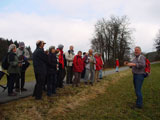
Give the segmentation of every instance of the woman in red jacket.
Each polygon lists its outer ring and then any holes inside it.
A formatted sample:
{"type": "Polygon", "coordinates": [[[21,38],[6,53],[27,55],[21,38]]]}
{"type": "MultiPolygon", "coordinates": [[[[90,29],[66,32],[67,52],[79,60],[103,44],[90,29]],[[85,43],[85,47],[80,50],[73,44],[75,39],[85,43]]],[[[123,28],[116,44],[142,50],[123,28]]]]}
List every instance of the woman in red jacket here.
{"type": "Polygon", "coordinates": [[[95,76],[95,80],[93,81],[97,82],[95,81],[99,82],[98,77],[99,79],[99,72],[102,68],[102,64],[101,59],[98,55],[97,51],[95,54],[96,64],[95,76]]]}
{"type": "Polygon", "coordinates": [[[79,50],[78,55],[75,56],[73,60],[73,70],[75,78],[74,78],[72,86],[74,87],[74,86],[78,87],[80,82],[81,76],[81,74],[84,68],[84,64],[83,66],[84,63],[82,57],[82,52],[80,51],[79,50]]]}

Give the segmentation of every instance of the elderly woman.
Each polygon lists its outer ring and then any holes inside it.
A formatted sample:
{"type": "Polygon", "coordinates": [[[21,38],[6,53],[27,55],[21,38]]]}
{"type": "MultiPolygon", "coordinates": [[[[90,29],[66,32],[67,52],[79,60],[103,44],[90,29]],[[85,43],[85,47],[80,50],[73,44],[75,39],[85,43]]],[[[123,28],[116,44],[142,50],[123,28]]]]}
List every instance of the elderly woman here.
{"type": "Polygon", "coordinates": [[[48,61],[49,61],[48,67],[47,70],[48,68],[47,75],[48,73],[47,77],[48,75],[47,80],[47,95],[49,96],[53,96],[51,95],[56,93],[56,79],[57,65],[57,60],[55,46],[51,46],[49,49],[48,61]]]}
{"type": "Polygon", "coordinates": [[[20,68],[21,64],[18,62],[18,58],[16,54],[16,46],[15,44],[11,44],[9,47],[8,53],[9,51],[8,55],[8,59],[9,65],[8,70],[7,70],[9,74],[8,83],[7,82],[8,86],[8,96],[16,96],[16,93],[13,92],[14,85],[14,81],[15,83],[18,79],[19,81],[20,72],[20,68]]]}

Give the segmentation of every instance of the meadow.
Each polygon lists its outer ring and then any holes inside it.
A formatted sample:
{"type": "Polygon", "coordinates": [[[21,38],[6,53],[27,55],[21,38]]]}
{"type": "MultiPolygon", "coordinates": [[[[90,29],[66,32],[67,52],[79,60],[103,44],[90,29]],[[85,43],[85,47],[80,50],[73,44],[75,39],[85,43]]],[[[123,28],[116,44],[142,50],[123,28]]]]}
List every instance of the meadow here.
{"type": "Polygon", "coordinates": [[[132,107],[135,103],[136,97],[134,92],[132,76],[131,70],[128,70],[110,75],[106,76],[102,81],[94,84],[94,86],[85,85],[82,83],[80,87],[76,87],[66,86],[62,89],[57,89],[57,94],[52,97],[47,97],[45,93],[43,95],[43,100],[35,101],[33,97],[30,97],[22,99],[5,104],[0,104],[0,120],[156,120],[160,119],[160,77],[159,70],[160,72],[160,63],[152,65],[152,71],[151,75],[147,78],[145,78],[142,91],[143,95],[144,104],[143,109],[137,109],[132,107]]]}

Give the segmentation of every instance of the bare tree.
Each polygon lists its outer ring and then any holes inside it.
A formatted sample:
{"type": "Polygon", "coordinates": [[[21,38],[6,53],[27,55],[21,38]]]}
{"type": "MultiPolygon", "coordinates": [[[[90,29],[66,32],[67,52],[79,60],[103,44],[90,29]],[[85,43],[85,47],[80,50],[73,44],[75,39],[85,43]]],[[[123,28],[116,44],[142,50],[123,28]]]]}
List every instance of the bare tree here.
{"type": "Polygon", "coordinates": [[[160,30],[159,30],[157,35],[156,36],[155,40],[155,44],[154,44],[157,51],[158,52],[160,52],[160,30]]]}
{"type": "Polygon", "coordinates": [[[106,65],[113,66],[115,62],[116,57],[117,58],[120,60],[120,64],[122,64],[124,60],[125,59],[129,59],[130,47],[130,45],[132,42],[131,36],[132,30],[133,29],[129,28],[129,21],[127,17],[126,16],[120,17],[111,16],[109,20],[104,19],[98,20],[97,24],[95,26],[95,33],[93,38],[91,42],[92,46],[92,48],[96,51],[100,52],[102,55],[106,65]]]}

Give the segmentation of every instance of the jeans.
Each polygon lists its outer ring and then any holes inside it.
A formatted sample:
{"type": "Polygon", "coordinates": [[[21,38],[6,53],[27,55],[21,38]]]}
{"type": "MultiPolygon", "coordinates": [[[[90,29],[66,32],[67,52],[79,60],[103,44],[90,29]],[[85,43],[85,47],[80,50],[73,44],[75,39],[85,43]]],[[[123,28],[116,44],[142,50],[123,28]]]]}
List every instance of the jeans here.
{"type": "Polygon", "coordinates": [[[102,79],[103,77],[102,68],[99,72],[99,78],[102,79]]]}
{"type": "Polygon", "coordinates": [[[88,82],[89,78],[89,74],[90,76],[90,82],[92,82],[93,84],[95,75],[95,70],[93,69],[89,70],[91,69],[86,69],[85,76],[85,82],[88,82]]]}
{"type": "Polygon", "coordinates": [[[119,66],[116,66],[116,72],[120,71],[119,70],[119,66]]]}
{"type": "Polygon", "coordinates": [[[144,74],[134,74],[133,76],[133,80],[135,91],[137,97],[136,104],[137,106],[142,107],[143,103],[143,99],[141,91],[142,86],[144,79],[144,74]]]}

